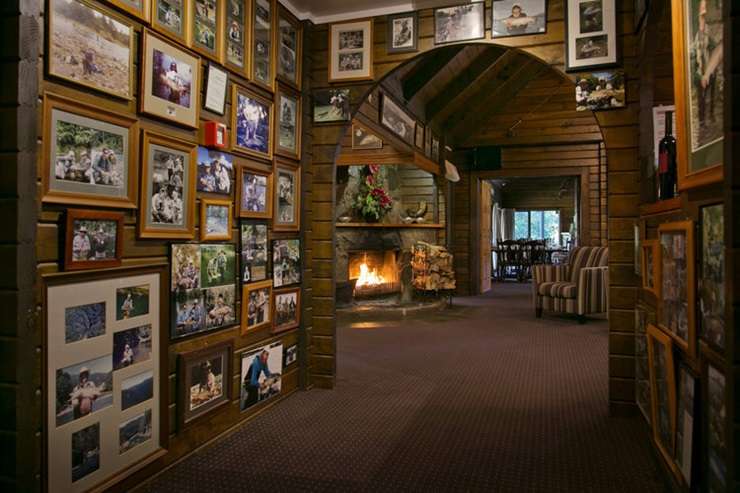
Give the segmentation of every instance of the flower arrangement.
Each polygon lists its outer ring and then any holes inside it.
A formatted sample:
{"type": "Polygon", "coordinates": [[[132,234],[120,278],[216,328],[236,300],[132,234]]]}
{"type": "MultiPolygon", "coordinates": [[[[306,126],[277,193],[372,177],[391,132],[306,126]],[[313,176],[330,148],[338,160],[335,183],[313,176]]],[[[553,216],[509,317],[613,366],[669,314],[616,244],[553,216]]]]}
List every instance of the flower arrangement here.
{"type": "Polygon", "coordinates": [[[362,180],[359,187],[359,192],[355,199],[354,208],[359,213],[368,221],[379,221],[392,207],[393,201],[381,184],[379,176],[380,169],[380,165],[368,165],[362,168],[360,175],[362,180]]]}

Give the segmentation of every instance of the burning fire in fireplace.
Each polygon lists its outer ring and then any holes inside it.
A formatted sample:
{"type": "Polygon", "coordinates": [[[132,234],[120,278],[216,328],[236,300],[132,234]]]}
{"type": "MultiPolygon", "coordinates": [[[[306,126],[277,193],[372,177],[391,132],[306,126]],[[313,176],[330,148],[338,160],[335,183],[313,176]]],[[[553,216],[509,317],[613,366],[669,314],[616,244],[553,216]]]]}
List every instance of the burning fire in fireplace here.
{"type": "Polygon", "coordinates": [[[360,266],[360,275],[357,280],[356,287],[375,286],[383,284],[387,282],[385,278],[380,274],[378,272],[376,268],[371,270],[368,266],[364,261],[360,266]]]}
{"type": "Polygon", "coordinates": [[[356,280],[353,294],[355,298],[365,298],[392,294],[400,291],[400,283],[395,251],[365,251],[361,252],[351,252],[349,260],[349,279],[356,280]]]}

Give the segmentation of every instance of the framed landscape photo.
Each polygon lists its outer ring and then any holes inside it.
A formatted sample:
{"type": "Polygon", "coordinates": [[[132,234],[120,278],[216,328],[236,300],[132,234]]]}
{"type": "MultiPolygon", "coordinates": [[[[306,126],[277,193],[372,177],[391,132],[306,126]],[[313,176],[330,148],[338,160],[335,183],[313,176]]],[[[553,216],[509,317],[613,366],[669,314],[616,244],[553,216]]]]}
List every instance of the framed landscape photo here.
{"type": "Polygon", "coordinates": [[[199,146],[197,157],[197,191],[199,192],[230,196],[232,195],[234,179],[235,181],[233,158],[231,155],[199,146]]]}
{"type": "Polygon", "coordinates": [[[381,93],[380,104],[380,123],[396,135],[402,140],[413,147],[415,139],[416,120],[413,118],[390,97],[385,93],[381,93]]]}
{"type": "Polygon", "coordinates": [[[224,40],[224,65],[238,73],[246,76],[248,74],[249,32],[248,26],[249,12],[249,3],[242,0],[225,0],[225,24],[222,33],[224,40]]]}
{"type": "Polygon", "coordinates": [[[279,155],[299,161],[301,157],[301,131],[302,109],[301,95],[297,92],[284,85],[279,83],[275,95],[275,106],[277,109],[277,135],[275,139],[275,154],[279,155]]]}
{"type": "Polygon", "coordinates": [[[300,200],[301,196],[300,177],[300,168],[278,161],[275,166],[275,211],[273,223],[273,229],[276,231],[300,231],[300,200]]]}
{"type": "Polygon", "coordinates": [[[725,324],[726,304],[725,259],[724,228],[724,205],[720,203],[700,208],[701,230],[700,255],[699,302],[699,337],[722,355],[726,344],[726,328],[725,324]]]}
{"type": "Polygon", "coordinates": [[[272,241],[273,263],[273,284],[275,288],[290,286],[301,282],[301,254],[300,239],[297,238],[293,239],[278,239],[272,241]]]}
{"type": "Polygon", "coordinates": [[[204,108],[221,116],[225,115],[226,97],[228,86],[228,73],[213,63],[209,63],[207,68],[206,77],[206,88],[204,100],[204,108]]]}
{"type": "Polygon", "coordinates": [[[150,3],[151,0],[107,0],[108,3],[122,10],[146,23],[149,23],[151,10],[150,3]]]}
{"type": "Polygon", "coordinates": [[[332,24],[329,28],[329,82],[373,80],[373,19],[346,23],[332,24]]]}
{"type": "Polygon", "coordinates": [[[258,404],[279,395],[281,391],[283,362],[283,345],[280,340],[267,345],[243,351],[241,355],[240,380],[241,384],[240,395],[240,410],[245,411],[258,404]]]}
{"type": "Polygon", "coordinates": [[[273,150],[272,141],[273,115],[273,102],[253,92],[232,83],[232,117],[231,121],[232,141],[232,151],[268,160],[272,160],[273,150]]]}
{"type": "Polygon", "coordinates": [[[275,69],[273,39],[276,11],[276,0],[252,0],[252,7],[251,40],[252,44],[250,78],[255,83],[272,92],[274,88],[275,69]]]}
{"type": "Polygon", "coordinates": [[[300,301],[301,287],[292,288],[275,291],[273,305],[273,332],[278,333],[294,329],[300,326],[301,301],[300,301]]]}
{"type": "Polygon", "coordinates": [[[178,48],[158,37],[146,29],[143,35],[142,50],[140,108],[141,112],[192,128],[197,128],[199,115],[200,79],[200,58],[178,48]]]}
{"type": "Polygon", "coordinates": [[[419,28],[418,24],[418,11],[388,15],[386,22],[386,44],[388,53],[406,53],[418,51],[419,28]]]}
{"type": "Polygon", "coordinates": [[[352,127],[352,149],[357,150],[362,150],[383,149],[383,142],[381,138],[361,125],[353,124],[352,127]]]}
{"type": "Polygon", "coordinates": [[[279,80],[290,85],[299,91],[301,87],[303,43],[303,29],[300,21],[293,16],[286,8],[279,4],[278,9],[278,27],[277,36],[278,40],[277,51],[277,76],[279,80]]]}
{"type": "Polygon", "coordinates": [[[565,0],[566,71],[585,71],[597,68],[604,68],[616,65],[618,61],[617,52],[616,0],[565,0]]]}
{"type": "Polygon", "coordinates": [[[273,173],[256,167],[242,166],[239,175],[238,185],[239,189],[239,206],[238,215],[243,218],[272,219],[272,211],[273,173]]]}
{"type": "Polygon", "coordinates": [[[233,202],[230,200],[201,199],[200,234],[201,241],[229,241],[232,237],[233,202]]]}
{"type": "Polygon", "coordinates": [[[660,243],[656,240],[646,240],[642,242],[641,249],[642,254],[641,259],[642,288],[658,297],[660,296],[660,284],[661,278],[660,269],[661,265],[660,260],[660,243]]]}
{"type": "Polygon", "coordinates": [[[143,133],[141,200],[139,211],[138,233],[140,238],[191,239],[194,235],[196,162],[197,158],[197,145],[174,137],[148,132],[143,133]]]}
{"type": "Polygon", "coordinates": [[[592,73],[580,74],[576,76],[576,87],[575,91],[576,99],[576,111],[596,111],[623,108],[626,106],[625,85],[625,76],[623,71],[619,70],[614,71],[596,72],[592,73]]]}
{"type": "Polygon", "coordinates": [[[181,353],[178,357],[178,379],[179,389],[178,412],[181,429],[195,420],[229,403],[231,399],[231,392],[233,345],[233,341],[228,341],[187,353],[181,353]]]}
{"type": "Polygon", "coordinates": [[[547,29],[547,0],[494,0],[492,4],[492,38],[497,39],[515,36],[545,34],[547,29]]]}
{"type": "Polygon", "coordinates": [[[723,37],[725,18],[723,12],[725,0],[672,0],[672,14],[674,87],[677,125],[676,130],[678,177],[678,190],[684,190],[722,181],[724,157],[724,128],[725,86],[729,77],[723,71],[723,37]]]}
{"type": "Polygon", "coordinates": [[[73,270],[118,267],[122,262],[124,214],[120,212],[96,211],[72,209],[68,209],[66,214],[64,270],[73,270]]]}
{"type": "Polygon", "coordinates": [[[248,221],[242,220],[240,227],[241,249],[241,280],[243,284],[267,280],[269,274],[268,265],[270,258],[268,240],[268,227],[266,222],[256,221],[248,221]]]}
{"type": "Polygon", "coordinates": [[[658,229],[660,248],[659,252],[660,266],[660,293],[658,307],[658,325],[673,336],[677,343],[690,355],[696,355],[695,310],[696,291],[694,241],[694,224],[691,220],[661,224],[658,229]]]}
{"type": "Polygon", "coordinates": [[[136,119],[128,115],[115,113],[47,92],[43,96],[44,127],[42,177],[42,202],[128,209],[137,207],[138,153],[138,124],[136,119]]]}
{"type": "Polygon", "coordinates": [[[313,119],[314,123],[329,123],[349,121],[351,117],[350,98],[350,89],[326,89],[315,91],[313,98],[313,119]]]}
{"type": "Polygon", "coordinates": [[[435,45],[480,39],[485,39],[485,2],[472,2],[472,3],[449,7],[439,8],[434,9],[434,41],[435,45]]]}
{"type": "Polygon", "coordinates": [[[223,26],[221,21],[223,2],[215,0],[188,0],[191,2],[190,9],[190,48],[207,57],[220,63],[223,26]]]}
{"type": "Polygon", "coordinates": [[[674,454],[676,413],[675,378],[672,342],[672,338],[651,323],[647,328],[648,349],[652,402],[651,409],[653,436],[655,441],[664,457],[669,463],[673,461],[674,454]]]}
{"type": "Polygon", "coordinates": [[[124,99],[133,99],[135,74],[134,61],[134,29],[132,24],[123,17],[100,5],[84,0],[50,0],[48,12],[48,54],[47,58],[49,75],[91,88],[124,99]]]}
{"type": "Polygon", "coordinates": [[[272,327],[272,281],[265,281],[247,284],[243,286],[242,303],[242,335],[255,330],[268,326],[272,327]]]}
{"type": "Polygon", "coordinates": [[[189,0],[151,0],[152,4],[152,9],[151,24],[153,29],[162,34],[171,38],[184,45],[187,45],[188,38],[189,0]]]}

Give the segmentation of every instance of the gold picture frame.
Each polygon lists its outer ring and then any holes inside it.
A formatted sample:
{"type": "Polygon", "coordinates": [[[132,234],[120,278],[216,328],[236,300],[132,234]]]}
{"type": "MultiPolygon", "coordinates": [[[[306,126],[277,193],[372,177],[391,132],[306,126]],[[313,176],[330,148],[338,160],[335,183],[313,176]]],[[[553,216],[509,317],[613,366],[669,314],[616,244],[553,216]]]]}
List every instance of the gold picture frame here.
{"type": "Polygon", "coordinates": [[[673,464],[673,451],[675,444],[676,404],[675,376],[672,343],[672,338],[654,325],[649,324],[647,328],[647,337],[651,400],[651,420],[653,431],[653,438],[658,448],[668,464],[673,464]],[[665,401],[663,405],[667,406],[668,422],[661,425],[661,417],[666,416],[660,412],[659,392],[658,385],[659,381],[657,372],[661,369],[655,366],[661,362],[656,361],[656,350],[662,350],[665,366],[662,370],[660,376],[661,388],[665,389],[665,401]],[[667,438],[669,443],[664,443],[667,438]]]}
{"type": "Polygon", "coordinates": [[[231,150],[236,153],[271,161],[273,156],[274,102],[250,90],[233,83],[232,88],[231,113],[231,150]],[[249,128],[253,128],[251,138],[249,134],[249,128]],[[266,112],[267,116],[261,115],[262,111],[266,112]]]}
{"type": "Polygon", "coordinates": [[[200,201],[200,240],[204,242],[207,241],[231,241],[232,237],[233,221],[233,202],[230,200],[222,200],[202,198],[200,201]],[[207,226],[208,212],[208,207],[218,207],[227,209],[227,233],[220,234],[216,233],[209,233],[207,226]]]}
{"type": "Polygon", "coordinates": [[[660,267],[659,244],[658,240],[644,240],[641,246],[641,262],[642,288],[647,291],[653,293],[656,297],[660,297],[660,267]]]}
{"type": "Polygon", "coordinates": [[[278,25],[276,30],[276,40],[275,44],[276,50],[276,76],[278,80],[287,84],[300,91],[302,86],[302,67],[303,45],[303,28],[301,22],[286,8],[280,3],[278,3],[278,25]],[[290,44],[291,38],[282,36],[285,29],[287,36],[291,29],[295,31],[295,48],[291,49],[290,44]],[[294,68],[294,77],[291,77],[290,71],[291,57],[294,68]]]}
{"type": "Polygon", "coordinates": [[[249,49],[249,78],[251,82],[271,92],[275,90],[275,39],[277,8],[277,0],[251,0],[251,11],[249,31],[251,45],[249,49]],[[258,51],[267,49],[267,57],[259,57],[259,61],[266,62],[267,66],[261,66],[258,62],[258,51]],[[264,14],[267,14],[268,18],[265,22],[264,14]],[[265,35],[264,30],[269,30],[265,35]]]}
{"type": "Polygon", "coordinates": [[[283,160],[278,160],[275,164],[273,181],[275,188],[273,193],[274,201],[274,206],[273,231],[300,231],[301,199],[301,171],[300,167],[283,160]],[[292,201],[284,197],[280,189],[281,185],[281,174],[292,177],[293,190],[292,201]],[[292,219],[286,219],[291,216],[283,216],[281,212],[292,209],[292,219]]]}
{"type": "Polygon", "coordinates": [[[250,63],[249,65],[251,42],[251,2],[245,2],[241,0],[225,0],[225,5],[223,17],[223,27],[221,31],[222,60],[224,65],[234,72],[244,77],[249,78],[250,63]],[[232,32],[232,25],[237,29],[232,32]],[[236,60],[239,55],[241,60],[236,60]]]}
{"type": "MultiPolygon", "coordinates": [[[[199,29],[198,19],[202,19],[200,9],[202,0],[188,0],[189,4],[188,31],[189,47],[198,53],[216,62],[221,63],[223,54],[225,3],[221,0],[214,0],[215,10],[214,15],[213,28],[215,31],[213,34],[213,49],[210,49],[206,44],[201,41],[204,32],[199,29]]],[[[208,14],[208,7],[206,4],[206,17],[208,14]]]]}
{"type": "Polygon", "coordinates": [[[272,308],[273,312],[272,318],[273,322],[273,333],[276,334],[289,331],[300,327],[301,315],[301,286],[281,289],[275,289],[273,292],[272,308]],[[287,296],[289,295],[295,295],[295,318],[287,322],[279,322],[278,305],[278,298],[282,296],[287,296]]]}
{"type": "Polygon", "coordinates": [[[278,83],[275,93],[275,108],[276,108],[274,140],[274,154],[298,161],[301,159],[301,148],[302,142],[301,138],[302,130],[302,98],[299,92],[287,86],[282,83],[278,83]],[[286,117],[283,107],[283,98],[288,99],[292,99],[295,103],[292,112],[294,140],[294,149],[282,146],[283,132],[284,125],[286,125],[286,117]]]}
{"type": "Polygon", "coordinates": [[[328,82],[341,82],[374,80],[374,23],[373,19],[361,19],[356,21],[336,23],[329,25],[329,53],[328,82]],[[362,31],[362,45],[358,48],[357,40],[348,35],[362,31]],[[360,68],[356,68],[357,55],[361,55],[360,60],[360,68]]]}
{"type": "Polygon", "coordinates": [[[241,335],[245,335],[249,333],[265,327],[272,327],[273,321],[272,317],[273,289],[272,280],[268,280],[244,285],[242,289],[242,298],[241,331],[241,335]],[[262,302],[266,301],[270,305],[263,311],[263,320],[250,324],[250,318],[249,313],[252,306],[250,297],[254,292],[267,290],[268,294],[262,302]]]}
{"type": "Polygon", "coordinates": [[[189,34],[188,30],[189,26],[189,8],[190,0],[151,0],[151,12],[150,21],[152,29],[161,34],[169,38],[186,46],[188,45],[189,34]],[[165,22],[175,23],[179,22],[180,30],[171,29],[165,22]],[[178,5],[181,9],[178,16],[177,10],[178,5]]]}
{"type": "Polygon", "coordinates": [[[127,13],[137,18],[143,22],[148,23],[150,22],[151,8],[150,0],[139,0],[138,2],[130,0],[105,0],[110,4],[127,13]],[[134,6],[139,2],[140,7],[134,6]]]}
{"type": "Polygon", "coordinates": [[[272,210],[273,204],[272,200],[273,188],[273,171],[266,169],[266,165],[258,166],[251,165],[240,165],[238,172],[238,190],[237,194],[238,200],[238,214],[240,218],[265,219],[272,219],[272,210]],[[248,203],[249,199],[246,195],[246,191],[245,187],[247,183],[245,179],[245,175],[253,175],[265,178],[265,190],[264,205],[265,209],[261,211],[250,210],[248,203]]]}

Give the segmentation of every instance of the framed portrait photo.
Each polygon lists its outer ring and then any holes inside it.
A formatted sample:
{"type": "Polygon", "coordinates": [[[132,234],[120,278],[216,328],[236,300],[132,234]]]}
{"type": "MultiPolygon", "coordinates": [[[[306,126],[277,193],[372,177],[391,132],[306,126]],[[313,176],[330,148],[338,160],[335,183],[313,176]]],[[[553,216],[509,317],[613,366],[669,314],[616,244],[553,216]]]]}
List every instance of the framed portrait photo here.
{"type": "Polygon", "coordinates": [[[151,0],[105,0],[110,4],[146,23],[150,23],[151,3],[150,5],[151,0]]]}
{"type": "Polygon", "coordinates": [[[178,382],[179,386],[178,413],[181,429],[195,420],[227,404],[231,399],[232,362],[233,354],[233,341],[227,341],[194,351],[178,355],[178,382]]]}
{"type": "Polygon", "coordinates": [[[485,2],[473,2],[468,4],[439,8],[434,9],[434,41],[435,45],[480,39],[485,39],[485,2]]]}
{"type": "Polygon", "coordinates": [[[329,28],[329,50],[330,54],[329,67],[329,82],[373,80],[373,19],[346,23],[332,24],[329,28]]]}
{"type": "Polygon", "coordinates": [[[725,321],[726,305],[725,256],[724,231],[724,205],[720,203],[700,208],[701,230],[700,253],[699,304],[699,338],[722,355],[726,345],[726,326],[725,321]]]}
{"type": "Polygon", "coordinates": [[[661,281],[660,266],[661,266],[659,252],[660,248],[660,244],[658,240],[644,240],[641,245],[641,263],[642,285],[643,289],[652,293],[656,296],[660,297],[660,279],[661,281]]]}
{"type": "Polygon", "coordinates": [[[233,202],[230,200],[201,199],[200,236],[200,241],[229,241],[232,237],[233,202]]]}
{"type": "Polygon", "coordinates": [[[283,344],[280,340],[266,345],[246,350],[241,353],[240,378],[241,387],[240,392],[240,411],[245,411],[280,394],[281,392],[283,361],[283,344]]]}
{"type": "Polygon", "coordinates": [[[516,36],[542,34],[547,32],[547,0],[494,0],[492,4],[492,38],[495,39],[516,36]]]}
{"type": "Polygon", "coordinates": [[[660,329],[650,323],[647,330],[648,354],[650,372],[651,394],[651,418],[654,439],[661,453],[669,463],[673,461],[675,440],[676,406],[676,396],[675,375],[672,344],[672,339],[660,329]]]}
{"type": "Polygon", "coordinates": [[[418,40],[419,36],[418,17],[418,11],[389,15],[388,14],[386,24],[386,44],[388,53],[406,53],[418,51],[418,40]]]}
{"type": "Polygon", "coordinates": [[[135,208],[137,204],[136,195],[138,172],[137,164],[138,150],[138,124],[136,119],[128,115],[115,113],[47,92],[43,95],[44,128],[42,174],[43,202],[129,209],[135,208]]]}
{"type": "Polygon", "coordinates": [[[622,70],[596,72],[577,75],[575,92],[576,100],[576,111],[597,111],[622,108],[626,107],[625,84],[625,76],[622,70]]]}
{"type": "Polygon", "coordinates": [[[190,0],[150,0],[152,9],[151,16],[151,25],[153,29],[162,34],[169,37],[182,44],[187,46],[188,34],[188,25],[190,0]]]}
{"type": "Polygon", "coordinates": [[[84,0],[51,0],[49,3],[48,16],[49,27],[47,36],[48,50],[47,62],[49,75],[91,88],[110,95],[125,99],[132,99],[134,90],[134,29],[132,24],[125,18],[100,5],[84,0]]]}
{"type": "Polygon", "coordinates": [[[292,288],[277,290],[274,293],[273,306],[273,333],[279,333],[300,327],[301,300],[300,296],[301,292],[301,287],[292,288]]]}
{"type": "Polygon", "coordinates": [[[301,87],[302,67],[303,33],[303,29],[300,21],[293,16],[282,4],[278,4],[278,27],[277,36],[278,40],[277,51],[277,76],[279,80],[290,85],[299,91],[301,87]]]}
{"type": "Polygon", "coordinates": [[[617,53],[616,0],[565,0],[566,53],[566,71],[583,71],[598,68],[604,68],[616,65],[618,60],[617,53]]]}
{"type": "Polygon", "coordinates": [[[313,119],[314,123],[328,123],[349,121],[351,117],[350,98],[350,89],[327,89],[316,91],[313,96],[313,119]]]}
{"type": "Polygon", "coordinates": [[[381,138],[361,125],[357,124],[352,124],[352,149],[356,150],[360,150],[383,149],[383,142],[381,138]]]}
{"type": "Polygon", "coordinates": [[[228,87],[228,72],[220,68],[213,63],[209,63],[207,69],[206,84],[206,88],[204,100],[204,108],[219,115],[223,116],[225,113],[226,98],[228,87]]]}
{"type": "Polygon", "coordinates": [[[223,25],[221,24],[222,14],[221,9],[225,6],[223,2],[215,0],[187,0],[191,3],[190,7],[189,30],[190,48],[207,57],[217,62],[220,62],[222,47],[222,37],[223,25]]]}
{"type": "Polygon", "coordinates": [[[293,239],[277,239],[272,241],[273,263],[273,284],[275,288],[290,286],[301,282],[301,252],[300,239],[297,238],[293,239]]]}
{"type": "Polygon", "coordinates": [[[192,128],[198,128],[200,87],[200,58],[192,55],[170,44],[146,29],[143,36],[142,57],[142,75],[140,101],[141,112],[192,128]]]}
{"type": "Polygon", "coordinates": [[[232,119],[231,123],[232,133],[232,151],[268,160],[272,159],[273,151],[272,141],[273,115],[273,102],[235,84],[232,84],[232,119]]]}
{"type": "Polygon", "coordinates": [[[247,284],[243,286],[242,303],[242,327],[241,331],[242,335],[255,330],[266,327],[272,327],[272,281],[265,281],[247,284]]]}
{"type": "Polygon", "coordinates": [[[250,167],[245,165],[240,168],[238,183],[239,190],[238,215],[244,218],[272,219],[272,211],[273,173],[262,168],[254,167],[250,167]]]}
{"type": "Polygon", "coordinates": [[[677,164],[678,168],[678,189],[685,190],[723,180],[724,144],[724,111],[726,76],[723,72],[723,33],[724,29],[723,0],[674,0],[671,5],[673,18],[672,28],[674,52],[673,62],[676,115],[677,164]]]}
{"type": "Polygon", "coordinates": [[[266,222],[246,220],[242,220],[240,226],[241,252],[241,280],[243,284],[267,280],[269,276],[269,268],[268,264],[270,259],[268,240],[269,242],[268,227],[266,222]]]}
{"type": "Polygon", "coordinates": [[[225,0],[224,28],[220,31],[223,38],[224,54],[223,61],[226,66],[232,70],[245,76],[248,75],[249,36],[248,22],[249,16],[249,4],[241,0],[225,0]]]}
{"type": "Polygon", "coordinates": [[[301,157],[301,132],[302,106],[301,95],[296,91],[282,84],[278,84],[275,96],[275,105],[277,113],[277,134],[275,140],[275,154],[279,155],[299,161],[301,157]]]}
{"type": "Polygon", "coordinates": [[[273,229],[276,231],[300,231],[300,200],[301,196],[300,175],[300,167],[293,166],[284,161],[278,161],[275,166],[275,188],[274,197],[275,205],[273,223],[273,229]]]}
{"type": "Polygon", "coordinates": [[[396,135],[402,140],[413,147],[414,145],[416,129],[416,120],[412,117],[398,104],[389,96],[385,93],[381,93],[379,109],[381,113],[379,117],[381,124],[396,135]]]}
{"type": "Polygon", "coordinates": [[[231,196],[233,191],[233,184],[235,180],[233,158],[231,155],[204,147],[198,145],[197,164],[197,191],[200,192],[231,196]]]}
{"type": "Polygon", "coordinates": [[[141,201],[139,211],[138,232],[140,238],[191,239],[194,235],[195,184],[197,151],[197,145],[177,138],[149,132],[143,134],[141,201]]]}
{"type": "Polygon", "coordinates": [[[275,71],[273,39],[276,13],[276,0],[252,0],[251,40],[252,44],[251,52],[250,79],[256,84],[272,92],[274,88],[275,71]]]}
{"type": "Polygon", "coordinates": [[[122,261],[124,213],[120,212],[96,211],[72,209],[68,209],[66,214],[64,270],[73,270],[118,267],[122,261]]]}

